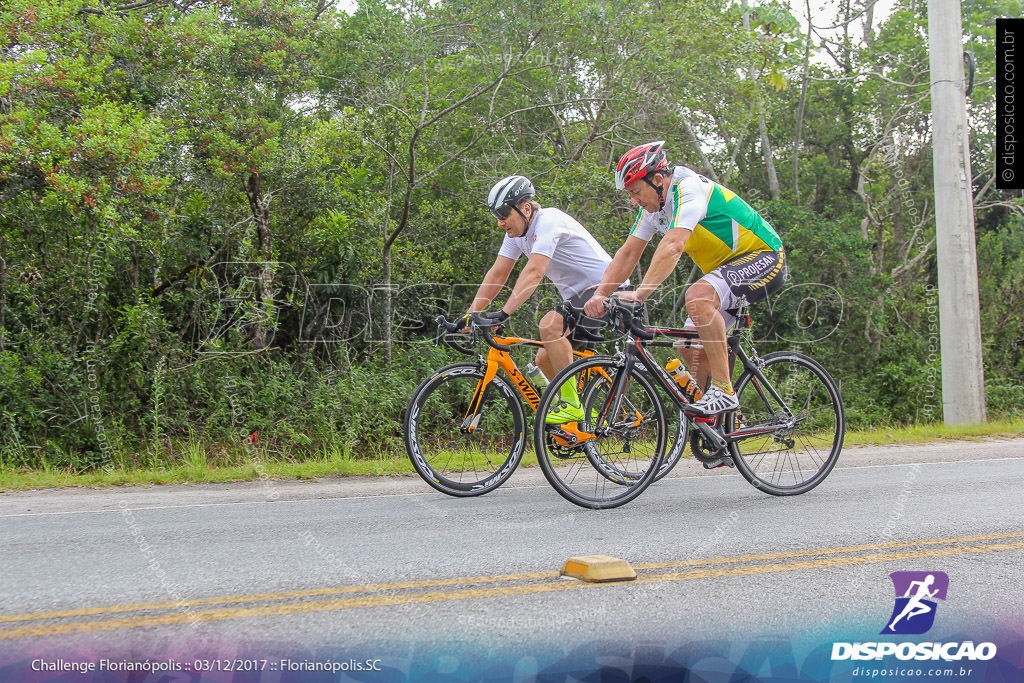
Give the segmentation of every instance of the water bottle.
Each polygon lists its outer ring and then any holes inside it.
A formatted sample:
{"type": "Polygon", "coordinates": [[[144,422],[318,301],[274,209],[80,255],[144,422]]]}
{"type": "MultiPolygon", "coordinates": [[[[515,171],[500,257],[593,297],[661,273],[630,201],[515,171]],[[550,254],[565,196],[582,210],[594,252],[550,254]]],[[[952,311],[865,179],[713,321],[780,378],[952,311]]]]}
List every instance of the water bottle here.
{"type": "Polygon", "coordinates": [[[703,394],[697,382],[686,369],[678,358],[674,358],[666,364],[666,369],[681,388],[690,403],[697,401],[703,394]]]}
{"type": "Polygon", "coordinates": [[[549,382],[542,370],[531,362],[526,365],[525,374],[527,378],[538,391],[542,390],[547,386],[549,382]]]}

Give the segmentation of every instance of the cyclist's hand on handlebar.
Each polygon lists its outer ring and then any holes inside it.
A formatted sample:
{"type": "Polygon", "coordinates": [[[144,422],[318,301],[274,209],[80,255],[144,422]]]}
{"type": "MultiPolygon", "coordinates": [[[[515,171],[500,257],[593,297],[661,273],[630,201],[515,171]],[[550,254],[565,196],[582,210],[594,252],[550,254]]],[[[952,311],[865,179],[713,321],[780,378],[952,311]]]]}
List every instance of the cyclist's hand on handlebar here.
{"type": "Polygon", "coordinates": [[[510,317],[506,312],[498,311],[483,313],[471,311],[459,318],[457,322],[460,326],[458,330],[461,333],[468,333],[471,329],[471,324],[475,322],[478,326],[495,327],[501,325],[510,317]]]}
{"type": "Polygon", "coordinates": [[[496,326],[500,325],[510,318],[509,314],[501,310],[498,311],[485,313],[481,316],[484,320],[489,322],[491,325],[496,326]]]}
{"type": "Polygon", "coordinates": [[[618,300],[624,303],[631,303],[633,302],[642,303],[638,297],[638,293],[634,290],[623,290],[625,291],[620,291],[615,294],[618,300]]]}
{"type": "Polygon", "coordinates": [[[584,311],[586,315],[592,318],[600,318],[605,315],[607,303],[607,297],[595,294],[588,300],[584,303],[584,311]]]}

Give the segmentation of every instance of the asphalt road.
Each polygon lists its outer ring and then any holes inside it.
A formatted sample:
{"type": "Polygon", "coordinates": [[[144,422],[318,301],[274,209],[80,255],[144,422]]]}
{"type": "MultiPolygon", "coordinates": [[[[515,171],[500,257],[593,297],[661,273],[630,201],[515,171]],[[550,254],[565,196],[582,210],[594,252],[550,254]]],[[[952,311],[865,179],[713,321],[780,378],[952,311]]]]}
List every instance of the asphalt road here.
{"type": "Polygon", "coordinates": [[[488,651],[527,667],[538,651],[569,653],[605,642],[620,648],[666,648],[738,637],[815,644],[839,637],[876,638],[894,606],[889,572],[900,570],[942,571],[949,575],[950,592],[936,629],[948,635],[1024,626],[1024,439],[849,450],[826,482],[803,497],[777,498],[761,494],[734,472],[706,472],[690,460],[623,509],[586,511],[564,501],[532,471],[519,471],[506,486],[482,498],[454,499],[435,493],[417,479],[262,482],[236,485],[1,493],[0,652],[8,661],[31,656],[224,658],[302,652],[306,658],[373,657],[407,673],[418,653],[430,653],[428,669],[457,671],[488,651]],[[637,569],[637,581],[591,585],[556,575],[567,557],[596,554],[625,558],[637,569]]]}

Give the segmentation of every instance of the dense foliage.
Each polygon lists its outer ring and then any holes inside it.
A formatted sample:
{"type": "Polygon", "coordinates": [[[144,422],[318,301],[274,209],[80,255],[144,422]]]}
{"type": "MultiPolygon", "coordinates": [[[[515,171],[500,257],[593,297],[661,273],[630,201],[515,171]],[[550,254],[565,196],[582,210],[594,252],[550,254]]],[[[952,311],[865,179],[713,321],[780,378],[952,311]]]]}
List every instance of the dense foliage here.
{"type": "MultiPolygon", "coordinates": [[[[83,468],[161,461],[188,437],[228,451],[252,430],[287,457],[398,451],[401,413],[417,382],[452,355],[427,343],[425,322],[439,312],[462,312],[501,240],[481,201],[496,178],[515,172],[532,176],[543,203],[569,210],[613,253],[625,236],[632,212],[610,176],[617,155],[638,142],[666,138],[672,159],[715,177],[763,212],[781,234],[791,256],[792,284],[773,305],[755,313],[762,347],[802,345],[830,368],[842,385],[852,425],[941,420],[925,2],[905,0],[877,23],[862,1],[842,0],[811,30],[795,17],[805,4],[715,7],[716,3],[552,0],[510,5],[489,0],[365,0],[348,14],[321,0],[5,0],[0,12],[0,464],[83,468]]],[[[993,189],[993,16],[1021,14],[1017,2],[974,0],[964,21],[980,68],[970,112],[989,415],[1018,414],[1024,404],[1024,238],[1020,199],[993,189]]],[[[661,321],[678,321],[681,293],[694,274],[682,265],[652,313],[661,321]]],[[[554,294],[550,289],[515,317],[516,330],[529,335],[554,294]]]]}

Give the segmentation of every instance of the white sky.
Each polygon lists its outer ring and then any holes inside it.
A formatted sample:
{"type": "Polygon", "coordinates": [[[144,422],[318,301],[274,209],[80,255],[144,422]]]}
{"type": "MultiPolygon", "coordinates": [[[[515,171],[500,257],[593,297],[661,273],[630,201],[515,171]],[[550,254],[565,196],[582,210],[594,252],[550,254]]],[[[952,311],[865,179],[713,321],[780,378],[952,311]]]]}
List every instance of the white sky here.
{"type": "MultiPolygon", "coordinates": [[[[829,1],[813,0],[810,4],[813,22],[816,27],[831,26],[837,24],[838,10],[840,3],[836,0],[829,1]]],[[[873,27],[877,30],[878,25],[884,21],[893,11],[899,0],[877,0],[874,6],[873,19],[873,27]]],[[[806,32],[806,3],[802,0],[788,0],[791,12],[801,23],[802,31],[806,32]]],[[[856,22],[856,26],[862,26],[861,22],[856,22]]],[[[830,31],[822,31],[826,36],[830,31]]],[[[839,34],[838,28],[834,33],[839,34]]],[[[751,3],[756,5],[756,0],[751,3]]]]}
{"type": "MultiPolygon", "coordinates": [[[[834,0],[814,0],[810,3],[815,26],[834,25],[839,3],[834,0]]],[[[891,14],[898,0],[877,0],[874,10],[874,22],[875,26],[891,14]]],[[[806,19],[805,15],[806,7],[804,0],[788,0],[791,13],[800,21],[804,31],[806,31],[806,19]]],[[[335,0],[335,5],[338,9],[347,13],[351,13],[357,8],[357,0],[335,0]]],[[[760,3],[756,0],[750,0],[750,4],[755,6],[760,3]]]]}

